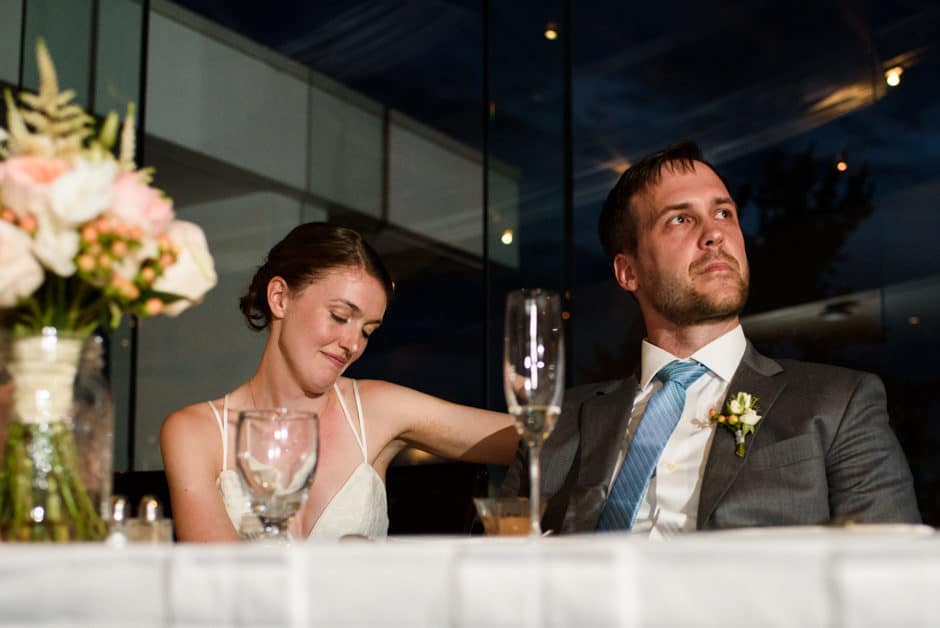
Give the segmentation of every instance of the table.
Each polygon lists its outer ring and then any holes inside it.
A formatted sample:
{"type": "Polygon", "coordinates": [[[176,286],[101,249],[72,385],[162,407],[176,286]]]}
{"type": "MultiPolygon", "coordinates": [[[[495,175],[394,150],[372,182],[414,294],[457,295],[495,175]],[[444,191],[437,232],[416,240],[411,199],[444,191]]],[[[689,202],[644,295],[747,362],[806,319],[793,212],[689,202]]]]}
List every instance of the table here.
{"type": "Polygon", "coordinates": [[[143,545],[115,548],[102,545],[45,546],[0,545],[0,626],[252,626],[409,627],[610,626],[645,627],[700,626],[915,627],[940,625],[940,536],[927,527],[885,526],[853,529],[805,528],[692,534],[666,543],[643,541],[620,533],[543,539],[403,537],[380,543],[360,541],[300,544],[288,547],[249,545],[143,545]]]}

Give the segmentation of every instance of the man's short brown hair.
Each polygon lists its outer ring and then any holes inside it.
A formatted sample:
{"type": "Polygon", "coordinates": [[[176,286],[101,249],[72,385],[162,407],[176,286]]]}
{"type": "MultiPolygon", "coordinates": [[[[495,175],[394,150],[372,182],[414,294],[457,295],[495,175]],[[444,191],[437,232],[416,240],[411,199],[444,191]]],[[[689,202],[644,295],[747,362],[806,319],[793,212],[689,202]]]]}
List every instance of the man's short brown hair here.
{"type": "Polygon", "coordinates": [[[601,212],[598,224],[598,233],[604,251],[611,263],[620,252],[636,253],[638,243],[636,218],[630,203],[635,196],[661,180],[663,168],[667,166],[685,172],[694,169],[694,161],[702,162],[714,171],[716,170],[703,159],[702,152],[696,143],[689,141],[683,141],[646,156],[638,161],[625,171],[608,195],[601,212]]]}

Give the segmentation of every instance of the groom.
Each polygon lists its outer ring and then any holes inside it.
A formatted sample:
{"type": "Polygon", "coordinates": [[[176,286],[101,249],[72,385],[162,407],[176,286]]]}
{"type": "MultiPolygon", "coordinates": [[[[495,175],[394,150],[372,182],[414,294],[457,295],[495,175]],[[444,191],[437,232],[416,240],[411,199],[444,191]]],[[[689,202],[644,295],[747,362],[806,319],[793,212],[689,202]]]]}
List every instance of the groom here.
{"type": "MultiPolygon", "coordinates": [[[[619,285],[635,297],[646,326],[639,371],[626,379],[578,387],[567,391],[559,420],[542,453],[543,528],[563,532],[623,529],[655,538],[687,531],[741,527],[820,524],[832,521],[879,522],[920,522],[911,475],[902,451],[889,426],[883,385],[876,376],[837,367],[768,358],[758,353],[744,336],[738,317],[748,295],[749,270],[737,208],[719,174],[703,160],[697,145],[685,142],[645,157],[626,171],[609,194],[599,219],[599,235],[619,285]],[[726,401],[741,392],[751,396],[745,407],[729,407],[726,401]]],[[[522,446],[500,492],[506,495],[528,495],[526,450],[522,446]]]]}

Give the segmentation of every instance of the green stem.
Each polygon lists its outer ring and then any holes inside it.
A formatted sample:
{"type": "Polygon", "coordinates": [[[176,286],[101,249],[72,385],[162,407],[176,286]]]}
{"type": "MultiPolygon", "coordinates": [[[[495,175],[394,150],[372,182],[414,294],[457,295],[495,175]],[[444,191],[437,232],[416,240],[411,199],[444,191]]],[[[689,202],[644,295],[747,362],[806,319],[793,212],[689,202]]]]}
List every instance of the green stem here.
{"type": "Polygon", "coordinates": [[[76,524],[81,526],[82,530],[78,538],[82,540],[102,540],[106,535],[107,529],[80,478],[77,453],[73,436],[70,430],[65,427],[54,441],[54,447],[61,458],[65,476],[63,479],[74,497],[76,504],[76,524]]]}
{"type": "Polygon", "coordinates": [[[7,539],[25,541],[101,540],[106,536],[107,528],[80,478],[77,452],[70,424],[56,423],[48,425],[28,425],[13,422],[10,429],[6,452],[4,485],[0,488],[0,528],[7,539]],[[50,450],[49,464],[51,468],[43,483],[38,482],[34,463],[29,454],[30,449],[46,447],[50,450]],[[31,514],[36,503],[45,506],[42,521],[33,521],[31,514]]]}
{"type": "Polygon", "coordinates": [[[74,329],[77,327],[76,323],[83,309],[83,302],[87,288],[86,282],[79,279],[77,282],[77,288],[73,299],[68,311],[67,326],[68,329],[74,329]]]}

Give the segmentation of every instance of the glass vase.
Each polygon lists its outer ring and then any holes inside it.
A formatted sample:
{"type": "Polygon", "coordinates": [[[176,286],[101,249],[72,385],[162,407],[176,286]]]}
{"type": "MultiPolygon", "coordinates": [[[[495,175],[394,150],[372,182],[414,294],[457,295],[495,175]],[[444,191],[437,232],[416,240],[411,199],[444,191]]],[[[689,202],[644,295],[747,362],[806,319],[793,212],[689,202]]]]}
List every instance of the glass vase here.
{"type": "Polygon", "coordinates": [[[9,402],[0,415],[7,433],[0,473],[0,534],[5,541],[94,541],[104,539],[108,530],[105,522],[112,482],[113,410],[108,383],[103,371],[103,340],[97,336],[82,336],[47,326],[38,334],[8,338],[6,354],[7,381],[4,385],[9,402]]]}

